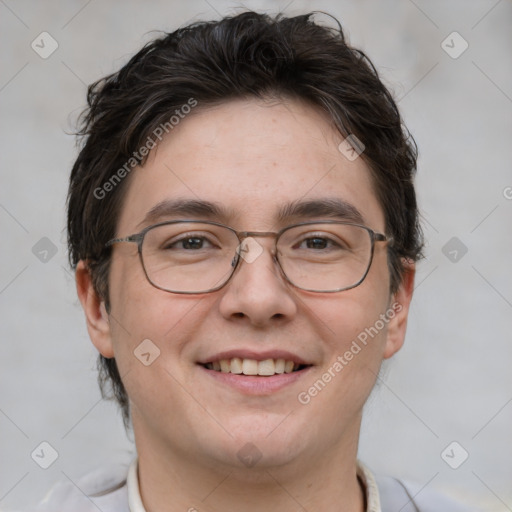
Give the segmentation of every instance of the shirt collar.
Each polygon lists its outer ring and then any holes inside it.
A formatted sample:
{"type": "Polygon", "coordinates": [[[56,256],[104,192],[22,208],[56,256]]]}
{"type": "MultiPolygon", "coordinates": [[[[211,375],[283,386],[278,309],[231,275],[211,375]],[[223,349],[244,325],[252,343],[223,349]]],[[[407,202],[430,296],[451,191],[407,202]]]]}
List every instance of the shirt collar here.
{"type": "Polygon", "coordinates": [[[139,459],[135,458],[130,465],[127,478],[128,503],[130,512],[146,512],[141,499],[139,487],[138,474],[138,460],[139,459]]]}
{"type": "Polygon", "coordinates": [[[357,461],[357,474],[364,486],[366,491],[366,504],[367,502],[366,512],[382,512],[381,509],[380,499],[378,487],[374,477],[372,473],[361,461],[357,461]]]}
{"type": "MultiPolygon", "coordinates": [[[[378,488],[374,477],[370,470],[359,461],[357,463],[357,474],[364,486],[366,491],[366,501],[367,505],[366,512],[382,512],[381,508],[378,488]]],[[[138,478],[138,461],[136,457],[130,465],[127,478],[128,503],[130,512],[146,512],[141,499],[138,478]]]]}

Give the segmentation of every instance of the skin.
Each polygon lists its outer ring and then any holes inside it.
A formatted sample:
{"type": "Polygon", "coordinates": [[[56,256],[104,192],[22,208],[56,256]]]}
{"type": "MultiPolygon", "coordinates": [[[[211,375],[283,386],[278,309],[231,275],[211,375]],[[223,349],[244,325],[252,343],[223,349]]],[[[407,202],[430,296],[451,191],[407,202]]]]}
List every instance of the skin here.
{"type": "MultiPolygon", "coordinates": [[[[359,512],[364,510],[363,493],[356,477],[356,460],[362,408],[376,380],[382,360],[391,357],[403,344],[415,270],[411,263],[396,294],[390,295],[386,243],[377,243],[371,268],[362,285],[339,293],[313,293],[299,290],[284,281],[271,256],[272,239],[257,239],[266,250],[252,263],[242,262],[231,281],[219,291],[200,295],[178,295],[158,290],[147,281],[138,257],[136,244],[121,243],[114,245],[110,277],[110,315],[94,291],[85,262],[80,262],[76,273],[78,293],[85,312],[90,339],[104,357],[115,357],[131,402],[132,417],[139,462],[139,477],[142,499],[148,511],[189,510],[214,511],[257,510],[310,510],[359,512]],[[258,351],[280,349],[295,353],[313,365],[307,373],[292,384],[276,392],[254,397],[220,384],[196,364],[198,360],[222,351],[239,348],[258,351]],[[403,308],[306,406],[298,402],[297,394],[306,390],[346,351],[360,332],[372,325],[396,300],[403,308]],[[144,366],[132,353],[144,338],[152,340],[162,353],[150,366],[144,366]],[[255,466],[247,468],[236,455],[247,442],[256,446],[262,457],[255,466]]],[[[230,216],[219,220],[239,230],[276,231],[284,226],[275,220],[279,207],[287,201],[336,197],[352,204],[361,212],[365,225],[378,232],[385,232],[384,216],[373,189],[369,170],[362,157],[351,162],[337,150],[342,138],[320,111],[297,101],[238,100],[195,112],[179,124],[150,156],[145,166],[132,174],[118,224],[118,236],[123,237],[142,230],[146,213],[161,200],[179,198],[219,202],[230,210],[230,216]]]]}

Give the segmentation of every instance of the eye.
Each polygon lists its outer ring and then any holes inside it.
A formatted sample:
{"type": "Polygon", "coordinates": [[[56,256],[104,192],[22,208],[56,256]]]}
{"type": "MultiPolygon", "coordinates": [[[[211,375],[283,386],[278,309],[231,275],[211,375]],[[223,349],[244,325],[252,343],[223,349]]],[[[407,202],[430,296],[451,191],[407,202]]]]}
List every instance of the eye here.
{"type": "Polygon", "coordinates": [[[294,249],[303,249],[317,251],[323,251],[337,249],[343,249],[344,247],[340,240],[334,238],[325,234],[312,234],[305,236],[296,244],[295,243],[294,249]]]}
{"type": "Polygon", "coordinates": [[[324,249],[330,247],[332,243],[332,241],[322,237],[312,237],[304,240],[302,243],[305,243],[305,247],[309,249],[324,249]]]}
{"type": "Polygon", "coordinates": [[[208,243],[205,238],[199,237],[188,237],[184,239],[183,239],[178,242],[182,247],[184,249],[201,249],[208,243]]]}
{"type": "Polygon", "coordinates": [[[213,248],[213,244],[204,236],[192,235],[186,235],[177,239],[175,238],[166,242],[162,247],[165,250],[190,250],[190,251],[213,248]]]}

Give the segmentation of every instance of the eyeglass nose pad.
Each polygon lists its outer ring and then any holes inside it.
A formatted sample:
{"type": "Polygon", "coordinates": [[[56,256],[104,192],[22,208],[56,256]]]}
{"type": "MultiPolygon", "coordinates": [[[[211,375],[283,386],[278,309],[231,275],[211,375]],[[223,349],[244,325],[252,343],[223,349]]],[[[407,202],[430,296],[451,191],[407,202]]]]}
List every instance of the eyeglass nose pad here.
{"type": "Polygon", "coordinates": [[[240,253],[238,252],[236,252],[231,262],[231,266],[234,268],[236,267],[240,258],[240,253]]]}

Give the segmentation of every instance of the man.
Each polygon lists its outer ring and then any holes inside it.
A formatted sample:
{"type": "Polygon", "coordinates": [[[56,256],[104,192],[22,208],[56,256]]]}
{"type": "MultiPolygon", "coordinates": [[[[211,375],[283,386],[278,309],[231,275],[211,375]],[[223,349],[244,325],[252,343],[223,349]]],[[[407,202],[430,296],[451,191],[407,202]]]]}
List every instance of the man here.
{"type": "Polygon", "coordinates": [[[413,181],[416,164],[416,147],[403,128],[396,105],[365,54],[347,45],[342,32],[315,24],[311,15],[280,19],[248,12],[216,22],[195,24],[155,40],[140,51],[120,71],[91,86],[81,132],[85,141],[71,175],[68,206],[69,251],[91,340],[100,353],[100,381],[106,394],[109,385],[123,412],[127,426],[132,425],[138,454],[126,474],[104,472],[86,477],[78,486],[62,486],[47,499],[44,510],[161,511],[320,511],[373,512],[462,510],[443,499],[389,478],[378,479],[356,458],[362,409],[374,385],[383,359],[391,358],[403,345],[415,271],[422,247],[413,181]]]}

